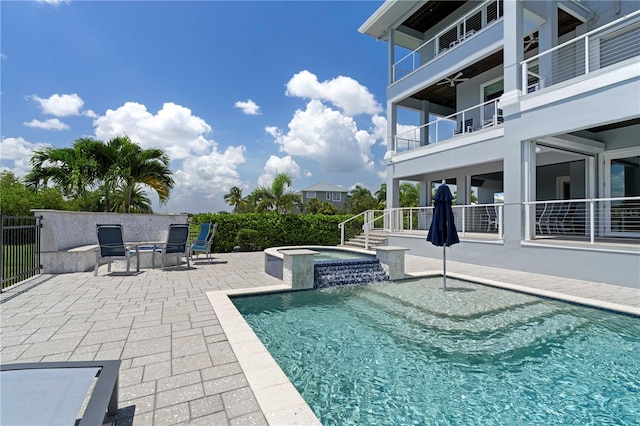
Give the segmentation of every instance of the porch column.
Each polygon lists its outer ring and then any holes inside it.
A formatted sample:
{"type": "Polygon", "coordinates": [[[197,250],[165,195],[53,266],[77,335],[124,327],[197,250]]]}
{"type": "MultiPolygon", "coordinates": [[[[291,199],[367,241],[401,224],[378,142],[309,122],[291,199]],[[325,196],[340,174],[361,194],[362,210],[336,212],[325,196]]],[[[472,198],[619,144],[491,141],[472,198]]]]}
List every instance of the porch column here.
{"type": "MultiPolygon", "coordinates": [[[[429,101],[423,101],[422,106],[422,110],[420,113],[420,121],[421,125],[425,125],[429,123],[429,119],[430,103],[429,101]]],[[[424,126],[421,130],[420,139],[420,146],[429,145],[429,130],[428,126],[424,126]]]]}
{"type": "MultiPolygon", "coordinates": [[[[539,27],[539,37],[538,52],[543,52],[552,48],[558,44],[558,27],[557,23],[558,17],[558,10],[557,1],[546,2],[546,8],[545,21],[539,27]]],[[[552,61],[553,55],[549,54],[539,58],[539,73],[545,81],[550,82],[552,77],[552,61]]],[[[541,89],[544,85],[544,82],[541,82],[541,89]]]]}
{"type": "Polygon", "coordinates": [[[470,190],[467,184],[467,176],[461,175],[456,177],[456,200],[457,198],[456,205],[462,205],[469,204],[468,200],[469,196],[468,191],[470,190]]]}
{"type": "MultiPolygon", "coordinates": [[[[536,161],[536,145],[535,141],[525,141],[523,144],[523,157],[524,163],[523,167],[524,193],[524,201],[536,201],[536,178],[537,180],[536,170],[537,166],[536,161]]],[[[530,240],[534,239],[535,233],[536,209],[536,205],[530,205],[525,207],[525,213],[524,236],[525,240],[530,240]]]]}
{"type": "Polygon", "coordinates": [[[424,180],[419,182],[419,206],[428,206],[430,203],[429,189],[430,185],[428,180],[424,180]]]}
{"type": "Polygon", "coordinates": [[[399,208],[399,187],[400,179],[394,178],[388,176],[387,181],[387,208],[399,208]]]}
{"type": "Polygon", "coordinates": [[[391,85],[394,80],[394,74],[395,52],[395,31],[393,28],[389,28],[388,33],[388,61],[389,59],[388,70],[389,74],[388,80],[388,84],[391,85]]]}
{"type": "MultiPolygon", "coordinates": [[[[504,2],[504,88],[504,93],[501,100],[504,104],[500,107],[504,109],[519,101],[521,79],[521,68],[520,64],[524,58],[523,47],[523,43],[524,9],[522,0],[512,0],[504,2]]],[[[504,115],[510,115],[507,109],[504,115]]]]}
{"type": "Polygon", "coordinates": [[[395,153],[397,151],[396,142],[395,138],[397,129],[397,105],[391,102],[387,102],[387,153],[391,152],[390,151],[395,153]]]}

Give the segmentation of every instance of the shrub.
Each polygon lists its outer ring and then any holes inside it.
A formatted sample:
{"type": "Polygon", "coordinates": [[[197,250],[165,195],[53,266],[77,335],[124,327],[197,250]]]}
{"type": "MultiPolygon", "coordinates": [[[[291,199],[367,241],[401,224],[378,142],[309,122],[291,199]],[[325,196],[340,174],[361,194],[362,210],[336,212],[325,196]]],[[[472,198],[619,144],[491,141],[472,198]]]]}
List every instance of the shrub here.
{"type": "Polygon", "coordinates": [[[260,250],[260,247],[257,243],[259,234],[258,231],[251,229],[240,229],[237,234],[235,241],[235,244],[240,247],[240,251],[253,251],[260,250]]]}
{"type": "Polygon", "coordinates": [[[218,223],[217,232],[213,242],[213,250],[218,253],[225,252],[232,252],[240,230],[251,230],[255,231],[253,243],[260,249],[278,246],[301,245],[336,245],[340,243],[340,231],[337,225],[352,216],[350,215],[286,215],[273,213],[216,214],[210,213],[197,214],[192,216],[192,226],[197,229],[200,223],[207,222],[218,223]]]}

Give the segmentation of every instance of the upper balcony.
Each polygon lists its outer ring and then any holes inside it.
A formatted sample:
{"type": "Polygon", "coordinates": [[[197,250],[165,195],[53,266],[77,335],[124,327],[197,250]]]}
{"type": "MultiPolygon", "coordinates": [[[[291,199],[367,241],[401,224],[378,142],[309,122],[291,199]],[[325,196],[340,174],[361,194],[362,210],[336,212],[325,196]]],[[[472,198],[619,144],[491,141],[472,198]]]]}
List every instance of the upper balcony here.
{"type": "MultiPolygon", "coordinates": [[[[488,0],[473,8],[438,32],[428,40],[393,64],[391,68],[391,80],[392,84],[404,78],[417,70],[443,58],[455,48],[465,43],[502,19],[503,15],[503,0],[488,0]]],[[[423,31],[432,23],[426,18],[427,12],[421,9],[404,23],[404,27],[417,31],[423,31]]],[[[443,2],[435,2],[434,6],[429,8],[429,12],[433,15],[437,13],[454,13],[456,9],[452,9],[453,5],[457,8],[461,2],[445,2],[450,5],[447,10],[437,4],[443,2]]]]}
{"type": "Polygon", "coordinates": [[[640,9],[589,32],[529,58],[522,62],[522,80],[519,88],[525,95],[551,88],[557,88],[576,81],[575,79],[584,78],[602,73],[605,68],[611,70],[614,65],[621,65],[628,63],[637,65],[640,54],[640,9]]]}

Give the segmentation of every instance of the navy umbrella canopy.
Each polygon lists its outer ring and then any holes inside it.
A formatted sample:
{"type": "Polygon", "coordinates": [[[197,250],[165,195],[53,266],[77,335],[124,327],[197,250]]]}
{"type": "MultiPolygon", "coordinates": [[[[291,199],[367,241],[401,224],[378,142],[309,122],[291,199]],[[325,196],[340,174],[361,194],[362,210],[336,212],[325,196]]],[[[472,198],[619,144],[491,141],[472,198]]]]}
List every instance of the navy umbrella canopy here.
{"type": "Polygon", "coordinates": [[[459,243],[459,239],[455,225],[455,220],[452,207],[453,196],[449,188],[444,182],[439,187],[433,199],[434,203],[434,210],[432,220],[427,237],[427,241],[430,241],[434,245],[443,247],[443,280],[444,288],[446,291],[446,248],[454,244],[459,243]]]}

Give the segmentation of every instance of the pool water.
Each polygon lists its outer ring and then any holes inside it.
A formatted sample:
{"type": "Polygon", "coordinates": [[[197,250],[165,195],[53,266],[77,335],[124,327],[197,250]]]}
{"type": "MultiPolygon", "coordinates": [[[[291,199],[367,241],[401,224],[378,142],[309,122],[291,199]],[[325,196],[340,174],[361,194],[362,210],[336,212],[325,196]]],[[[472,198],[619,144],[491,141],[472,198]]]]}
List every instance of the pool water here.
{"type": "Polygon", "coordinates": [[[640,319],[451,279],[446,280],[449,291],[443,292],[441,277],[400,282],[235,298],[233,302],[324,425],[364,424],[369,425],[479,424],[486,425],[524,424],[640,424],[640,319]]]}
{"type": "Polygon", "coordinates": [[[318,251],[318,254],[314,255],[314,259],[317,263],[317,261],[341,260],[362,259],[368,259],[375,258],[375,256],[370,255],[353,251],[340,250],[322,249],[317,249],[315,248],[311,250],[318,251]]]}

